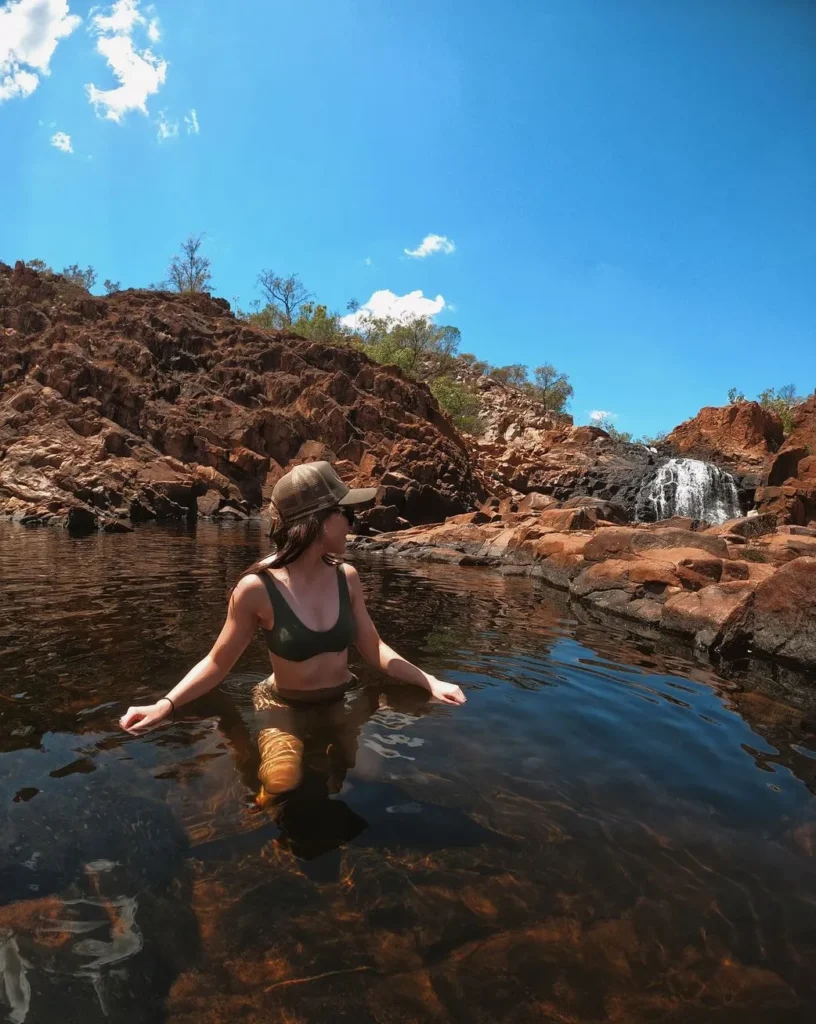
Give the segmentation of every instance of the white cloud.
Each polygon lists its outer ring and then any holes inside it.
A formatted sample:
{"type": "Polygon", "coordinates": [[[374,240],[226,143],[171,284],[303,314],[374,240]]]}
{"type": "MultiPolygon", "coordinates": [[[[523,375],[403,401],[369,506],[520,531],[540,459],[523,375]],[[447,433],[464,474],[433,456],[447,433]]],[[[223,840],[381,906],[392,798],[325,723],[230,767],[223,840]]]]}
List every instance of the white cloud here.
{"type": "Polygon", "coordinates": [[[433,317],[442,311],[446,306],[443,296],[439,295],[434,299],[424,296],[422,291],[418,290],[399,296],[387,289],[375,291],[368,301],[356,312],[343,317],[341,322],[351,328],[355,328],[368,316],[393,319],[403,321],[419,316],[433,317]]]}
{"type": "Polygon", "coordinates": [[[29,96],[40,82],[39,74],[48,75],[50,63],[59,41],[72,33],[82,20],[79,16],[69,14],[69,0],[12,0],[0,8],[0,103],[13,98],[29,96]]]}
{"type": "Polygon", "coordinates": [[[178,122],[169,122],[164,111],[162,111],[156,123],[158,127],[157,136],[160,141],[177,137],[179,133],[179,126],[178,122]]]}
{"type": "Polygon", "coordinates": [[[65,153],[74,153],[70,135],[63,132],[56,132],[51,138],[51,145],[65,153]]]}
{"type": "Polygon", "coordinates": [[[405,254],[411,257],[418,258],[423,258],[437,252],[442,252],[449,255],[455,251],[455,246],[454,242],[445,236],[434,234],[428,234],[417,248],[413,250],[404,249],[405,254]]]}
{"type": "Polygon", "coordinates": [[[200,128],[196,110],[191,108],[189,115],[184,117],[184,121],[187,127],[187,134],[199,134],[200,128]]]}
{"type": "Polygon", "coordinates": [[[160,38],[156,18],[149,22],[139,10],[139,0],[117,0],[104,14],[100,8],[91,9],[89,30],[97,35],[96,51],[105,58],[119,85],[113,89],[103,90],[91,83],[86,86],[89,99],[99,115],[119,123],[130,110],[138,110],[147,115],[147,96],[157,93],[166,80],[168,63],[148,48],[138,49],[134,46],[133,35],[137,28],[145,31],[151,42],[160,38]]]}
{"type": "Polygon", "coordinates": [[[161,34],[159,26],[158,18],[154,17],[150,21],[147,28],[147,32],[149,40],[154,43],[158,42],[161,38],[161,34]]]}
{"type": "Polygon", "coordinates": [[[588,413],[591,424],[596,425],[605,420],[613,421],[618,418],[618,414],[616,413],[604,410],[593,410],[588,413]]]}

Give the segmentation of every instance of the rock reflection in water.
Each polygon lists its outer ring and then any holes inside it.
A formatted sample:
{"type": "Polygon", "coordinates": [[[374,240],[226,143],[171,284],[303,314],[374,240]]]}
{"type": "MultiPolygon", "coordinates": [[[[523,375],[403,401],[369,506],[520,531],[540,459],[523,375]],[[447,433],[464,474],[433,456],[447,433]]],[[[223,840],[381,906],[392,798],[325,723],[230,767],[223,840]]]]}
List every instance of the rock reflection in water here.
{"type": "Polygon", "coordinates": [[[583,617],[535,583],[476,570],[360,568],[374,617],[387,642],[468,690],[469,704],[452,712],[407,687],[387,687],[363,670],[365,700],[350,721],[328,723],[305,738],[302,784],[271,808],[255,807],[264,720],[253,708],[252,688],[269,670],[259,643],[219,691],[185,712],[175,724],[138,741],[116,731],[115,720],[134,694],[153,695],[173,683],[206,648],[220,624],[226,589],[261,547],[256,527],[160,531],[74,541],[51,531],[32,533],[0,525],[0,792],[9,821],[0,835],[0,1001],[9,1020],[216,1021],[407,1021],[805,1024],[816,1007],[814,736],[802,727],[814,697],[788,679],[719,677],[690,652],[583,617]]]}

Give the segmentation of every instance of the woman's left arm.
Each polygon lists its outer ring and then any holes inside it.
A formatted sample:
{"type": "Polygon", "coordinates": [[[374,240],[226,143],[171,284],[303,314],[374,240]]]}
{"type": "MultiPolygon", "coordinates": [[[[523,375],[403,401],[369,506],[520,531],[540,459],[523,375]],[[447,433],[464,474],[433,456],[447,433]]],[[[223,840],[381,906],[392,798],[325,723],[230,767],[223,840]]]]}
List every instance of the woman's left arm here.
{"type": "Polygon", "coordinates": [[[466,699],[461,689],[454,684],[444,682],[426,673],[402,657],[382,641],[367,610],[359,576],[355,568],[346,563],[343,566],[349,588],[355,627],[355,645],[365,661],[394,679],[424,688],[440,701],[451,704],[464,704],[466,699]]]}

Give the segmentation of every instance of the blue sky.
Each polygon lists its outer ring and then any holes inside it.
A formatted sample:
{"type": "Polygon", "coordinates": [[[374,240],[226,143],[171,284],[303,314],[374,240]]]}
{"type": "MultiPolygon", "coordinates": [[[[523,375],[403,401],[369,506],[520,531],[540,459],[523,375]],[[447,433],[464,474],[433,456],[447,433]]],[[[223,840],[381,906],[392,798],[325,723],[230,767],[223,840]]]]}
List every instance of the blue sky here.
{"type": "Polygon", "coordinates": [[[575,422],[587,422],[591,410],[612,411],[620,428],[640,434],[671,428],[706,404],[723,404],[732,385],[750,394],[792,381],[805,394],[816,387],[816,8],[810,0],[518,0],[480,4],[455,0],[211,0],[126,1],[94,8],[79,0],[18,0],[0,9],[0,260],[41,258],[58,268],[75,261],[129,287],[160,280],[177,245],[189,233],[205,232],[216,293],[249,304],[261,268],[298,273],[320,300],[340,310],[351,296],[365,303],[378,290],[431,300],[439,321],[460,327],[465,349],[493,362],[553,363],[571,376],[575,422]],[[431,234],[447,239],[426,255],[408,256],[431,234]]]}

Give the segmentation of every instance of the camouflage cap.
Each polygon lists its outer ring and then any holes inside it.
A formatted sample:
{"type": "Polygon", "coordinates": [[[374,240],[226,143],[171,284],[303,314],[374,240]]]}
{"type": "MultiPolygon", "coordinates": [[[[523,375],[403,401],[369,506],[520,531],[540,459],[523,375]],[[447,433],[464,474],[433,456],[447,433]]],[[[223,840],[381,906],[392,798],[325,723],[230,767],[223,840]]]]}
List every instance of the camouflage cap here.
{"type": "Polygon", "coordinates": [[[359,488],[351,489],[342,481],[329,463],[324,460],[299,465],[282,477],[274,486],[271,498],[272,503],[284,522],[292,522],[317,512],[338,506],[362,504],[374,499],[378,488],[359,488]]]}

